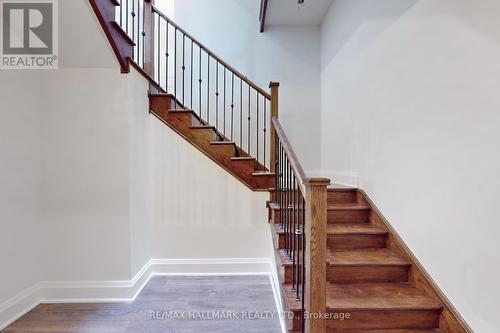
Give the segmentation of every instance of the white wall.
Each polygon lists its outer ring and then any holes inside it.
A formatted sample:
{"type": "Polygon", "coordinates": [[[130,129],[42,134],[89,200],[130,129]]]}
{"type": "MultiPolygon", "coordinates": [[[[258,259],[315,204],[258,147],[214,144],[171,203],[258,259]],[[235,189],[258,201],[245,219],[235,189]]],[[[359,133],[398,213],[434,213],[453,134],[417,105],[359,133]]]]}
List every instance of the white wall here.
{"type": "Polygon", "coordinates": [[[184,0],[175,2],[175,19],[178,24],[203,43],[216,54],[266,90],[271,80],[281,82],[280,93],[280,117],[289,137],[306,169],[317,169],[321,166],[320,145],[320,84],[319,27],[269,26],[264,34],[259,33],[259,1],[235,0],[184,0]]]}
{"type": "Polygon", "coordinates": [[[322,57],[322,139],[323,169],[325,173],[354,172],[359,174],[360,184],[374,200],[459,311],[477,332],[488,333],[499,332],[498,308],[500,269],[499,225],[496,207],[500,182],[496,174],[500,168],[498,149],[500,121],[498,88],[500,84],[500,23],[498,17],[500,2],[491,0],[470,1],[464,0],[384,0],[380,1],[356,0],[334,0],[321,29],[322,57]]]}
{"type": "Polygon", "coordinates": [[[44,233],[41,217],[41,116],[38,102],[40,95],[37,90],[38,82],[32,73],[0,72],[0,253],[1,280],[0,287],[0,304],[38,281],[42,276],[41,251],[44,233]]]}
{"type": "Polygon", "coordinates": [[[151,117],[149,122],[152,174],[153,179],[154,213],[153,225],[154,242],[153,257],[158,258],[184,259],[229,258],[273,258],[272,242],[267,222],[267,211],[265,204],[269,197],[269,193],[252,191],[185,140],[157,119],[151,117]]]}

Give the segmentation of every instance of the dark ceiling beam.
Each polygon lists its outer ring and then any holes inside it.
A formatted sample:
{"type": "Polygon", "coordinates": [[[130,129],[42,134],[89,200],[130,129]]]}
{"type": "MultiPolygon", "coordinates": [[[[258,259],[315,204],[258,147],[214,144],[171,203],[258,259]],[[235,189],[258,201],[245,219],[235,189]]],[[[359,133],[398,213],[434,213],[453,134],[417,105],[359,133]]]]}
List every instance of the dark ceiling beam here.
{"type": "Polygon", "coordinates": [[[268,4],[268,0],[261,0],[260,15],[259,19],[260,21],[260,32],[263,33],[265,28],[265,23],[267,11],[268,4]]]}

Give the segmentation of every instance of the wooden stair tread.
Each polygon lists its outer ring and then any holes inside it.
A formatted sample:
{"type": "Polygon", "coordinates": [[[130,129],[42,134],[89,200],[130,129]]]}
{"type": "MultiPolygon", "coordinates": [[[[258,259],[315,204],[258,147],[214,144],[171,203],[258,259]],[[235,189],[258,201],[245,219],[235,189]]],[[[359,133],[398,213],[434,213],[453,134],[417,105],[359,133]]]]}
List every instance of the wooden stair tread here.
{"type": "Polygon", "coordinates": [[[444,333],[439,329],[386,329],[366,330],[358,330],[360,329],[352,330],[344,330],[332,329],[328,329],[327,332],[330,333],[444,333]]]}
{"type": "Polygon", "coordinates": [[[342,185],[334,183],[327,188],[328,193],[329,192],[342,191],[350,191],[357,192],[358,190],[358,188],[353,187],[345,185],[342,185]]]}
{"type": "Polygon", "coordinates": [[[370,208],[368,205],[357,203],[343,203],[345,204],[340,204],[330,205],[326,208],[329,210],[370,210],[370,208]]]}
{"type": "Polygon", "coordinates": [[[327,308],[335,310],[343,309],[348,310],[387,310],[396,309],[400,310],[435,309],[437,310],[442,309],[442,304],[430,297],[424,294],[414,287],[407,283],[327,283],[327,308]]]}
{"type": "Polygon", "coordinates": [[[240,157],[242,156],[238,157],[231,157],[231,160],[236,161],[256,161],[256,158],[249,156],[240,157]]]}
{"type": "Polygon", "coordinates": [[[385,234],[389,233],[385,230],[372,224],[366,223],[334,223],[328,225],[327,230],[328,234],[334,234],[338,235],[347,234],[369,234],[376,235],[385,234]]]}
{"type": "Polygon", "coordinates": [[[330,265],[347,265],[351,266],[368,265],[411,265],[407,261],[388,249],[362,249],[360,250],[347,250],[329,251],[327,256],[330,265]]]}
{"type": "Polygon", "coordinates": [[[192,125],[194,126],[190,126],[189,128],[194,130],[203,129],[210,129],[215,130],[215,126],[207,125],[192,125]]]}
{"type": "Polygon", "coordinates": [[[297,301],[295,292],[291,292],[292,285],[290,284],[282,284],[282,290],[286,298],[287,302],[287,307],[288,311],[300,311],[302,306],[301,301],[297,301]]]}
{"type": "Polygon", "coordinates": [[[276,174],[272,172],[262,171],[257,171],[252,173],[252,176],[275,176],[276,174]]]}
{"type": "MultiPolygon", "coordinates": [[[[340,235],[347,234],[369,234],[378,235],[382,234],[383,235],[387,234],[387,231],[374,225],[365,223],[340,223],[336,224],[329,224],[327,230],[328,234],[340,235]]],[[[275,229],[278,234],[284,233],[284,230],[281,228],[279,223],[275,223],[275,229]]]]}
{"type": "Polygon", "coordinates": [[[194,111],[190,109],[169,109],[168,112],[181,113],[187,113],[191,114],[195,112],[194,111]]]}
{"type": "Polygon", "coordinates": [[[213,145],[235,145],[235,143],[231,141],[211,141],[210,144],[213,145]]]}

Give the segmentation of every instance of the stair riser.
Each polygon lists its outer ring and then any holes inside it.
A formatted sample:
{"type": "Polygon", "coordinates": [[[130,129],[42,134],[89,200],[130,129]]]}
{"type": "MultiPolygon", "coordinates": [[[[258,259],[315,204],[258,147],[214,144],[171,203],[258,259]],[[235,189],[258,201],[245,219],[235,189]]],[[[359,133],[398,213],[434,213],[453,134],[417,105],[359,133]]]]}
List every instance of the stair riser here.
{"type": "MultiPolygon", "coordinates": [[[[216,138],[216,134],[214,130],[212,129],[190,129],[191,133],[190,133],[193,137],[193,141],[197,142],[195,143],[200,143],[205,144],[215,140],[216,138]]],[[[228,156],[232,158],[232,155],[228,156]]],[[[234,153],[234,149],[233,152],[231,153],[234,153]]]]}
{"type": "Polygon", "coordinates": [[[273,175],[268,175],[264,176],[260,175],[261,176],[252,176],[252,183],[254,184],[254,188],[269,190],[269,189],[274,187],[275,185],[275,176],[273,175]]]}
{"type": "MultiPolygon", "coordinates": [[[[282,234],[277,234],[276,240],[277,238],[277,244],[275,244],[277,249],[285,249],[285,243],[286,241],[285,234],[281,233],[282,234]]],[[[298,248],[301,249],[302,247],[302,245],[300,244],[298,244],[298,248]]]]}
{"type": "Polygon", "coordinates": [[[150,96],[150,106],[155,112],[162,111],[167,111],[170,109],[176,109],[178,106],[176,102],[169,96],[150,96]]]}
{"type": "MultiPolygon", "coordinates": [[[[288,284],[292,284],[292,280],[294,283],[297,279],[297,265],[294,270],[292,267],[293,266],[285,266],[284,269],[284,283],[288,284]]],[[[302,266],[300,264],[299,267],[299,274],[298,281],[300,282],[302,279],[301,275],[300,277],[301,272],[300,270],[302,266]]]]}
{"type": "Polygon", "coordinates": [[[356,203],[357,201],[357,195],[356,191],[328,191],[328,204],[330,205],[339,204],[352,203],[356,203]]]}
{"type": "Polygon", "coordinates": [[[385,248],[387,236],[383,234],[369,235],[362,234],[360,235],[356,234],[338,235],[329,234],[327,240],[327,245],[329,249],[334,250],[366,249],[371,248],[385,248]]]}
{"type": "Polygon", "coordinates": [[[251,174],[255,171],[255,167],[256,165],[255,161],[248,161],[232,160],[232,162],[237,168],[243,170],[241,171],[247,174],[251,174]]]}
{"type": "Polygon", "coordinates": [[[369,222],[369,209],[364,210],[329,210],[327,214],[328,223],[354,223],[369,222]]]}
{"type": "Polygon", "coordinates": [[[408,276],[409,266],[405,265],[370,265],[348,266],[338,266],[328,265],[327,276],[328,281],[340,283],[369,282],[408,282],[408,276]]]}
{"type": "Polygon", "coordinates": [[[417,328],[425,329],[430,328],[435,328],[439,327],[440,310],[428,309],[423,310],[346,310],[330,311],[330,313],[350,313],[350,320],[339,320],[329,319],[326,326],[330,329],[394,329],[417,328]]]}
{"type": "Polygon", "coordinates": [[[188,131],[190,126],[192,126],[193,118],[192,114],[188,113],[180,112],[178,113],[174,112],[170,112],[163,110],[159,111],[155,111],[156,114],[159,115],[162,119],[171,124],[175,124],[176,128],[182,129],[183,133],[188,131]]]}

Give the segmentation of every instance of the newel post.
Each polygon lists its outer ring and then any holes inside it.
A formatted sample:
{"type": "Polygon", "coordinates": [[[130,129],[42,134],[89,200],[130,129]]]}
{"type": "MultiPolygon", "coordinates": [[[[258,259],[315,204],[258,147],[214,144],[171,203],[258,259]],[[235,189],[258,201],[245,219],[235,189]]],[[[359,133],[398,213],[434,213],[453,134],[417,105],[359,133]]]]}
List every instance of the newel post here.
{"type": "Polygon", "coordinates": [[[326,303],[326,264],[327,242],[327,188],[331,183],[330,179],[322,178],[312,178],[307,181],[306,188],[306,214],[305,235],[307,243],[305,254],[306,263],[305,300],[305,309],[306,313],[305,328],[305,332],[310,333],[326,333],[326,320],[324,316],[327,310],[326,303]]]}
{"type": "MultiPolygon", "coordinates": [[[[277,118],[279,113],[278,110],[278,104],[279,82],[271,82],[269,86],[271,90],[271,119],[275,117],[277,118]]],[[[276,163],[277,159],[276,152],[276,132],[273,125],[271,125],[272,129],[270,135],[270,171],[275,173],[276,169],[276,163]]]]}
{"type": "Polygon", "coordinates": [[[152,79],[154,76],[154,35],[153,8],[155,0],[144,0],[144,43],[145,53],[144,66],[144,70],[152,79]]]}
{"type": "MultiPolygon", "coordinates": [[[[278,106],[279,82],[270,82],[269,86],[271,90],[271,122],[270,129],[271,127],[270,136],[270,172],[276,172],[277,162],[278,164],[277,157],[277,136],[276,131],[272,122],[272,118],[278,118],[279,113],[278,106]]],[[[276,194],[277,188],[271,194],[271,202],[276,202],[276,194]]],[[[275,189],[279,185],[276,177],[275,189]]]]}

